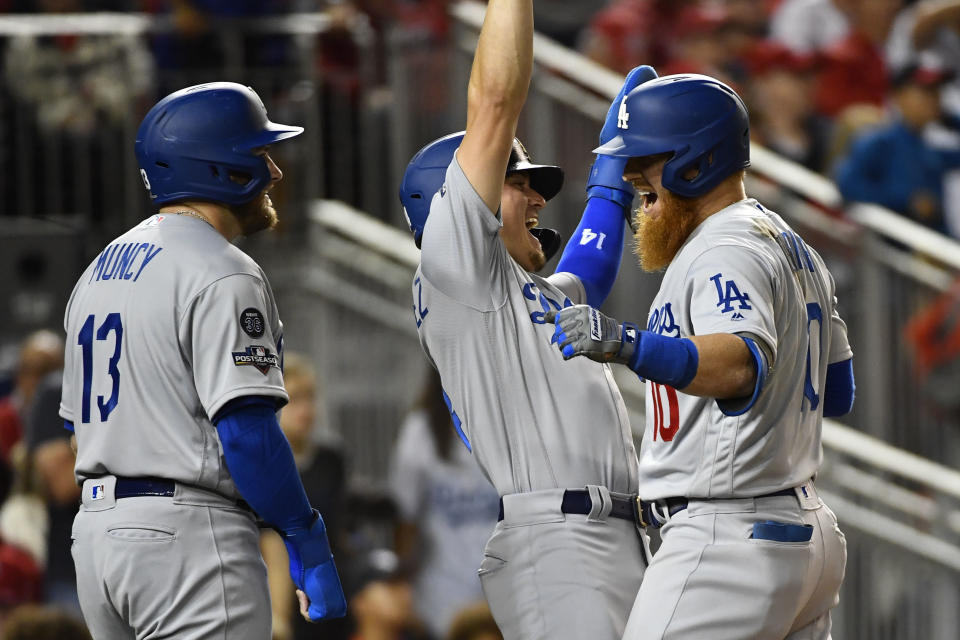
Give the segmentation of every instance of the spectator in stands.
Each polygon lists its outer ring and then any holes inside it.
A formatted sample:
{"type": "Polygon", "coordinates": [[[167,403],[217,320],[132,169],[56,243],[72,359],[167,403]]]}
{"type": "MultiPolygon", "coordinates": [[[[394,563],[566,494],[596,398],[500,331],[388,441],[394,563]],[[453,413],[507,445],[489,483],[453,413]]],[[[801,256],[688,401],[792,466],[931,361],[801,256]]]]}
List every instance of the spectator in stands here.
{"type": "Polygon", "coordinates": [[[431,368],[417,403],[401,427],[392,458],[389,485],[400,516],[396,547],[402,558],[415,568],[413,583],[416,610],[435,638],[444,637],[455,613],[464,606],[484,596],[475,570],[482,558],[485,544],[496,523],[499,504],[498,494],[483,474],[469,450],[458,438],[445,402],[439,375],[431,368]]]}
{"type": "Polygon", "coordinates": [[[15,609],[6,620],[0,635],[0,639],[5,640],[91,640],[91,636],[83,622],[78,618],[52,607],[46,607],[26,605],[15,609]]]}
{"type": "Polygon", "coordinates": [[[820,60],[816,94],[817,109],[821,114],[833,118],[850,105],[866,103],[881,106],[885,104],[890,88],[888,73],[883,49],[896,13],[902,4],[902,0],[847,0],[846,10],[851,26],[846,36],[819,52],[820,60]]]}
{"type": "MultiPolygon", "coordinates": [[[[153,61],[141,39],[125,34],[71,34],[67,32],[52,37],[24,32],[9,39],[3,62],[0,101],[7,109],[0,121],[0,138],[8,138],[0,148],[0,200],[10,205],[11,213],[36,216],[86,214],[98,222],[106,216],[104,202],[117,202],[116,177],[129,170],[128,154],[116,151],[128,148],[129,127],[133,125],[137,105],[150,89],[153,78],[153,61]]],[[[45,14],[81,12],[87,8],[82,0],[37,0],[36,9],[45,14]]]]}
{"type": "Polygon", "coordinates": [[[493,617],[488,605],[485,601],[479,601],[462,609],[457,613],[452,622],[448,633],[444,640],[503,640],[502,635],[493,617]]]}
{"type": "Polygon", "coordinates": [[[413,608],[411,587],[394,552],[388,549],[379,548],[368,551],[359,556],[348,571],[344,571],[344,586],[348,604],[348,615],[354,623],[354,632],[350,640],[427,640],[426,636],[421,632],[413,608]]]}
{"type": "Polygon", "coordinates": [[[945,110],[955,115],[960,115],[960,0],[923,0],[903,9],[896,19],[886,44],[886,53],[888,65],[897,72],[908,65],[925,64],[939,66],[953,74],[953,79],[945,85],[941,96],[945,110]]]}
{"type": "Polygon", "coordinates": [[[770,38],[795,52],[801,54],[810,54],[829,48],[844,39],[850,31],[849,10],[861,0],[784,0],[775,8],[770,21],[770,38]]]}
{"type": "Polygon", "coordinates": [[[0,400],[0,458],[10,460],[11,450],[20,440],[23,435],[25,416],[32,404],[37,387],[49,372],[61,369],[63,365],[63,340],[55,333],[44,329],[28,336],[22,343],[14,376],[14,386],[11,394],[0,400]]]}
{"type": "Polygon", "coordinates": [[[29,463],[38,484],[37,489],[45,502],[47,518],[46,547],[46,567],[44,579],[44,601],[69,609],[80,615],[74,564],[70,551],[73,520],[77,513],[81,492],[74,475],[75,449],[71,444],[72,434],[63,427],[63,420],[59,415],[63,371],[58,370],[47,375],[41,383],[26,421],[25,441],[29,463]]]}
{"type": "Polygon", "coordinates": [[[836,174],[837,183],[845,199],[849,201],[873,202],[901,213],[934,230],[947,232],[943,214],[943,177],[947,171],[960,167],[960,154],[931,147],[923,137],[924,129],[941,117],[940,86],[949,77],[943,70],[920,66],[910,66],[898,73],[893,80],[893,99],[897,112],[891,123],[865,133],[854,141],[848,157],[839,164],[836,174]]]}
{"type": "Polygon", "coordinates": [[[725,45],[723,32],[728,26],[726,14],[722,6],[697,5],[687,6],[679,12],[672,24],[670,60],[658,68],[662,75],[693,73],[708,75],[715,77],[727,83],[733,83],[727,72],[727,67],[734,53],[725,45]]]}
{"type": "MultiPolygon", "coordinates": [[[[314,370],[308,359],[298,353],[284,354],[284,384],[290,400],[280,413],[280,426],[290,445],[298,470],[309,500],[323,515],[331,547],[341,571],[345,570],[349,562],[345,553],[344,515],[345,499],[345,461],[340,449],[330,442],[329,434],[321,434],[316,420],[323,410],[322,393],[314,370]]],[[[264,529],[261,534],[261,550],[267,566],[273,618],[273,640],[294,640],[313,637],[319,632],[330,640],[346,637],[347,629],[344,619],[324,621],[318,624],[307,623],[299,613],[288,569],[287,553],[283,542],[275,531],[264,529]]]]}
{"type": "MultiPolygon", "coordinates": [[[[41,598],[42,580],[42,569],[28,551],[0,536],[0,628],[2,628],[4,619],[12,608],[22,604],[39,602],[41,598]]],[[[0,505],[4,504],[8,497],[14,480],[13,470],[7,462],[0,457],[0,505]]]]}
{"type": "Polygon", "coordinates": [[[644,63],[658,68],[671,59],[672,26],[681,12],[686,8],[697,4],[696,0],[612,0],[603,9],[596,13],[584,33],[579,48],[587,57],[620,74],[626,74],[636,65],[644,63]]]}
{"type": "MultiPolygon", "coordinates": [[[[289,11],[291,0],[142,0],[144,11],[169,16],[174,28],[172,32],[155,34],[152,39],[152,46],[157,66],[161,69],[168,69],[192,75],[178,75],[173,84],[177,87],[196,82],[206,81],[211,70],[232,67],[242,70],[253,69],[284,69],[294,62],[291,55],[291,40],[288,35],[264,32],[255,28],[256,21],[265,17],[281,15],[289,11]]],[[[168,88],[162,81],[157,93],[164,95],[168,88]]]]}
{"type": "Polygon", "coordinates": [[[746,97],[750,112],[752,139],[773,151],[816,171],[822,170],[826,140],[829,133],[829,123],[815,112],[812,97],[814,83],[815,59],[813,55],[796,53],[776,41],[766,40],[755,43],[742,58],[750,79],[746,97]]]}

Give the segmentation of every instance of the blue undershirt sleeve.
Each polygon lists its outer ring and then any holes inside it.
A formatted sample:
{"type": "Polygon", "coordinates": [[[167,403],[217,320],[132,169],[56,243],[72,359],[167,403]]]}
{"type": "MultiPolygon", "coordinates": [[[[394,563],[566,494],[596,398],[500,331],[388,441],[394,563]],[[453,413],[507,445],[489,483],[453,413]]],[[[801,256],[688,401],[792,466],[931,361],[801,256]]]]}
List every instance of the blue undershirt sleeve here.
{"type": "Polygon", "coordinates": [[[579,278],[587,295],[586,303],[598,309],[611,291],[620,266],[623,248],[625,222],[623,206],[603,197],[589,197],[580,222],[565,248],[555,271],[571,273],[579,278]]]}
{"type": "Polygon", "coordinates": [[[847,414],[852,410],[855,394],[855,385],[852,358],[828,365],[823,396],[823,416],[828,417],[837,417],[847,414]]]}
{"type": "Polygon", "coordinates": [[[65,429],[72,433],[76,432],[75,431],[74,425],[72,421],[66,420],[65,419],[63,425],[65,429]]]}
{"type": "Polygon", "coordinates": [[[275,399],[262,396],[247,396],[230,402],[218,412],[214,420],[221,442],[227,467],[241,496],[261,518],[283,532],[299,527],[309,527],[314,516],[298,473],[290,447],[277,422],[275,399]]]}

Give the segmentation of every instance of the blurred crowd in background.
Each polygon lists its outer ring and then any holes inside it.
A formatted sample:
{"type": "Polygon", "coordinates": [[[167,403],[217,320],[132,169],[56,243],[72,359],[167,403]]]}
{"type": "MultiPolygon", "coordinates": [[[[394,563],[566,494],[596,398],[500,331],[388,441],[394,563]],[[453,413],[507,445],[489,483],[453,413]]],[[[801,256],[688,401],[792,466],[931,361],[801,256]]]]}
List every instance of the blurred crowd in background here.
{"type": "MultiPolygon", "coordinates": [[[[663,74],[693,72],[716,76],[737,89],[749,106],[754,141],[835,181],[847,200],[878,203],[931,229],[960,238],[960,153],[960,0],[534,0],[536,30],[620,73],[646,62],[663,74]]],[[[335,425],[322,424],[323,385],[306,359],[289,353],[284,374],[291,400],[280,416],[310,498],[326,519],[349,602],[349,619],[310,627],[296,613],[283,544],[268,530],[261,539],[273,597],[275,639],[308,638],[493,640],[500,637],[484,605],[476,573],[485,540],[496,522],[497,497],[452,429],[436,376],[425,375],[422,394],[399,429],[387,487],[355,487],[335,425]]],[[[158,86],[165,70],[189,70],[232,55],[206,34],[239,20],[305,12],[327,12],[336,27],[321,34],[316,64],[328,85],[348,96],[356,87],[360,53],[346,27],[362,19],[371,29],[374,74],[386,75],[384,37],[396,25],[429,40],[449,37],[448,0],[0,0],[0,13],[145,12],[170,21],[170,29],[146,39],[88,35],[9,38],[2,53],[2,96],[30,107],[37,131],[60,131],[59,145],[86,139],[93,157],[107,159],[131,145],[130,131],[119,124],[129,116],[129,104],[141,101],[144,113],[155,97],[184,86],[158,86]],[[114,139],[101,135],[113,123],[114,139]]],[[[70,441],[57,414],[64,343],[58,326],[0,348],[0,638],[83,638],[70,555],[70,531],[79,496],[70,441]]],[[[241,67],[284,68],[293,63],[289,36],[253,35],[257,46],[245,46],[241,67]]],[[[31,161],[0,150],[0,202],[12,203],[16,164],[31,161]]],[[[70,190],[92,192],[106,188],[79,169],[70,190]]],[[[35,184],[37,211],[44,210],[45,184],[35,184]]],[[[6,208],[3,215],[31,214],[6,208]]]]}
{"type": "MultiPolygon", "coordinates": [[[[601,1],[537,0],[534,7],[537,31],[622,74],[640,62],[654,65],[661,74],[705,73],[732,85],[748,102],[755,142],[835,180],[847,200],[876,202],[937,231],[960,237],[960,186],[950,172],[960,166],[960,1],[944,0],[614,0],[601,1]]],[[[381,78],[386,72],[384,39],[394,27],[424,39],[444,39],[450,30],[447,0],[0,0],[0,12],[45,13],[112,11],[144,12],[168,21],[170,28],[144,42],[123,36],[23,37],[13,38],[4,54],[4,89],[20,102],[35,106],[38,129],[58,129],[79,136],[127,116],[131,102],[141,97],[145,111],[154,95],[162,95],[180,86],[158,87],[170,70],[210,69],[221,65],[232,52],[209,33],[241,20],[307,12],[325,12],[337,26],[321,34],[316,64],[326,84],[348,94],[356,89],[360,64],[372,64],[381,78]],[[347,26],[362,18],[373,33],[372,60],[363,61],[347,26]]],[[[243,60],[228,61],[243,68],[289,68],[294,63],[290,35],[246,35],[257,43],[242,48],[243,60]]],[[[99,154],[109,155],[114,146],[100,141],[99,154]]],[[[443,92],[443,82],[424,85],[443,92]]],[[[13,169],[18,159],[4,158],[13,169]]]]}

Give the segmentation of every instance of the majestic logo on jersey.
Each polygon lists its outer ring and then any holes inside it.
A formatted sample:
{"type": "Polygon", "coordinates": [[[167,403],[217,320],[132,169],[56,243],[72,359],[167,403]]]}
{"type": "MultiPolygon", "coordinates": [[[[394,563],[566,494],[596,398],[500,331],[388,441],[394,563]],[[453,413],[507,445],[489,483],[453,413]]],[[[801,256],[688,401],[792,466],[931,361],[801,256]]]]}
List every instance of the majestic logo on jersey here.
{"type": "Polygon", "coordinates": [[[539,302],[541,310],[535,311],[530,314],[531,321],[536,324],[545,324],[544,318],[544,314],[551,311],[558,311],[563,308],[568,307],[573,305],[569,298],[565,297],[562,303],[554,299],[547,296],[541,292],[535,283],[531,282],[526,282],[522,289],[523,296],[530,301],[539,302]]]}
{"type": "Polygon", "coordinates": [[[254,338],[259,338],[263,336],[265,331],[265,322],[263,314],[257,309],[251,307],[243,310],[240,315],[239,319],[242,330],[248,335],[254,338]]]}
{"type": "Polygon", "coordinates": [[[709,279],[714,282],[716,287],[718,296],[718,302],[716,306],[721,308],[721,313],[726,313],[734,310],[734,304],[738,304],[739,310],[751,310],[752,308],[749,303],[750,299],[748,293],[742,293],[734,280],[723,280],[722,273],[717,273],[709,279]]]}
{"type": "Polygon", "coordinates": [[[619,108],[618,117],[618,121],[617,126],[621,129],[628,129],[629,114],[626,108],[627,96],[625,95],[622,100],[619,108]]]}
{"type": "Polygon", "coordinates": [[[242,352],[232,352],[235,366],[253,366],[263,374],[266,375],[270,367],[280,368],[278,355],[271,352],[269,348],[259,345],[250,345],[242,352]]]}
{"type": "Polygon", "coordinates": [[[676,322],[672,310],[671,303],[667,302],[661,307],[653,311],[649,317],[647,329],[652,332],[662,335],[666,335],[679,338],[681,334],[680,327],[676,322]]]}

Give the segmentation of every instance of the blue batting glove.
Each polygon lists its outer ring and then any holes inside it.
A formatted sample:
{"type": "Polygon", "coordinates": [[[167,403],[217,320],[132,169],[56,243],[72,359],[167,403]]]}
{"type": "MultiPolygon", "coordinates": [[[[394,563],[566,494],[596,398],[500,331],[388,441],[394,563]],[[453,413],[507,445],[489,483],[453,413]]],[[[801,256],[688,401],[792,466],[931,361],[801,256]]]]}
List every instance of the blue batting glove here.
{"type": "Polygon", "coordinates": [[[324,523],[318,511],[314,510],[314,520],[308,528],[295,528],[281,534],[288,552],[290,573],[296,587],[305,593],[310,602],[308,613],[310,620],[314,622],[324,619],[342,617],[346,614],[347,607],[345,597],[330,549],[324,523]]]}
{"type": "MultiPolygon", "coordinates": [[[[625,209],[625,213],[631,211],[634,197],[634,187],[622,178],[627,158],[602,155],[598,154],[590,172],[587,183],[587,197],[601,197],[620,204],[625,209]]],[[[628,74],[620,91],[611,104],[600,134],[600,142],[601,146],[620,134],[619,122],[621,106],[626,96],[635,88],[641,84],[658,77],[656,71],[647,64],[633,68],[628,74]]]]}

